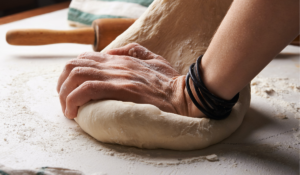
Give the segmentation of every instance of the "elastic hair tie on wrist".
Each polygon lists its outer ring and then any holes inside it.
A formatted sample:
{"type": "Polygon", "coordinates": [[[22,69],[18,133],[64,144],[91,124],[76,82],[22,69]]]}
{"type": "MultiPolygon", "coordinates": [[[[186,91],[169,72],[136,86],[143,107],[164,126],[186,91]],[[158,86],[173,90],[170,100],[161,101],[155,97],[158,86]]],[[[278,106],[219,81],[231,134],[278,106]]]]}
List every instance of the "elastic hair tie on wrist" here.
{"type": "Polygon", "coordinates": [[[206,87],[201,78],[201,76],[199,68],[203,55],[202,55],[197,59],[196,64],[194,63],[190,66],[189,71],[186,76],[186,80],[185,80],[187,91],[191,99],[196,107],[204,114],[209,118],[212,119],[219,120],[224,119],[229,116],[231,112],[234,105],[235,105],[239,98],[239,93],[234,96],[231,100],[225,100],[218,97],[211,93],[206,87]],[[199,104],[193,95],[193,94],[190,88],[189,81],[190,77],[192,81],[197,95],[203,106],[203,107],[199,104]]]}

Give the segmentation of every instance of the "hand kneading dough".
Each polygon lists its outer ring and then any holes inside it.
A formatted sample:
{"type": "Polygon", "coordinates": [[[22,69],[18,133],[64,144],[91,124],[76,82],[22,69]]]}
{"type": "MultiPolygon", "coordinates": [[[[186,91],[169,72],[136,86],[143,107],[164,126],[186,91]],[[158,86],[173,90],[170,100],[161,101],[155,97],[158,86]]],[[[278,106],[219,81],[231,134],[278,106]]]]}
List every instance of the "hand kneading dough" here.
{"type": "MultiPolygon", "coordinates": [[[[161,148],[177,150],[187,150],[200,149],[219,142],[226,138],[231,134],[239,127],[248,108],[250,103],[250,85],[241,90],[239,100],[229,117],[220,121],[212,120],[205,118],[193,118],[165,112],[150,104],[138,104],[113,100],[97,101],[90,102],[80,107],[76,121],[83,130],[101,142],[112,143],[150,149],[161,148]]],[[[205,52],[213,35],[227,11],[230,5],[232,0],[155,0],[145,13],[126,31],[110,44],[106,49],[121,47],[129,43],[136,42],[144,46],[154,53],[161,55],[165,58],[182,74],[186,74],[191,63],[195,62],[198,56],[205,52]]]]}

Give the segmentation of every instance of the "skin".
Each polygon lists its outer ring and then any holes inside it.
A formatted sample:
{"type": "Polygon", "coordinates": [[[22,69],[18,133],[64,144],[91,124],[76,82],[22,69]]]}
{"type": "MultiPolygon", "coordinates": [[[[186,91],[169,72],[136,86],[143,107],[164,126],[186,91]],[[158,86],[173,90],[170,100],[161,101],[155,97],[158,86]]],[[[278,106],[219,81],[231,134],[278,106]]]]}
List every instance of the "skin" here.
{"type": "Polygon", "coordinates": [[[299,34],[299,0],[293,0],[235,0],[219,27],[208,48],[203,58],[201,67],[204,82],[208,89],[213,93],[224,99],[228,100],[232,98],[248,84],[273,58],[299,34]]]}
{"type": "Polygon", "coordinates": [[[78,107],[91,100],[99,100],[110,99],[140,103],[152,104],[164,111],[184,115],[193,116],[189,110],[190,100],[185,94],[185,76],[181,76],[164,58],[149,51],[145,48],[135,43],[120,48],[111,50],[106,53],[101,53],[91,52],[82,54],[76,59],[72,60],[67,63],[63,72],[59,78],[57,89],[59,93],[60,100],[63,112],[67,118],[72,119],[77,116],[78,107]]]}
{"type": "MultiPolygon", "coordinates": [[[[99,100],[110,99],[140,103],[152,104],[164,111],[194,117],[205,117],[191,101],[185,87],[185,76],[181,76],[165,59],[149,51],[145,48],[137,44],[130,44],[123,47],[107,51],[106,53],[85,53],[80,55],[77,59],[69,61],[59,79],[57,88],[63,112],[67,118],[71,119],[75,118],[79,107],[91,100],[99,100]]],[[[202,60],[200,67],[202,74],[202,79],[209,90],[216,95],[224,99],[230,99],[247,85],[277,54],[299,34],[299,1],[295,0],[264,0],[235,0],[218,29],[209,47],[202,60]]]]}

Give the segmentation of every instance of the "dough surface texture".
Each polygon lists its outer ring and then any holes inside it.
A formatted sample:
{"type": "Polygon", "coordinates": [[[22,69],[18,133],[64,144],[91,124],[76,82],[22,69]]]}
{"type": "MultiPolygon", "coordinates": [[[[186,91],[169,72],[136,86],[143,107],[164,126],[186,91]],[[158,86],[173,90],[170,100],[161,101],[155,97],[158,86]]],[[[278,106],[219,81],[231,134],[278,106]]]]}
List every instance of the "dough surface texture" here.
{"type": "MultiPolygon", "coordinates": [[[[240,97],[232,112],[228,118],[218,121],[205,118],[193,118],[165,112],[154,106],[149,104],[137,104],[129,102],[124,102],[112,100],[98,101],[92,101],[80,107],[76,121],[83,130],[99,141],[107,143],[111,143],[150,149],[162,148],[176,150],[186,150],[201,149],[219,142],[223,140],[233,133],[241,124],[244,116],[250,104],[250,86],[246,86],[240,93],[240,97]]],[[[233,0],[213,0],[209,1],[201,0],[176,0],[172,1],[168,0],[155,0],[147,10],[135,23],[108,46],[105,50],[120,47],[132,42],[136,42],[147,48],[151,51],[162,56],[168,60],[174,68],[178,70],[181,74],[186,74],[191,63],[195,62],[198,56],[205,52],[210,42],[213,35],[227,11],[232,1],[233,0]]]]}

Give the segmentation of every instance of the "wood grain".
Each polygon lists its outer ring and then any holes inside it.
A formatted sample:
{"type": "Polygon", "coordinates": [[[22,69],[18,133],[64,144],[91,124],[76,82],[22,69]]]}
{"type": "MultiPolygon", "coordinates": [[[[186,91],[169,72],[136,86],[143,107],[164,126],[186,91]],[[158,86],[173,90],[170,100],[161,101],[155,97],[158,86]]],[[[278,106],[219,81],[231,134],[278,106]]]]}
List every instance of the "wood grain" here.
{"type": "Polygon", "coordinates": [[[66,1],[68,2],[64,2],[53,5],[48,6],[39,8],[36,9],[23,12],[8,16],[7,16],[0,18],[0,25],[16,21],[27,18],[52,12],[59,10],[64,9],[69,7],[70,1],[66,1]]]}

